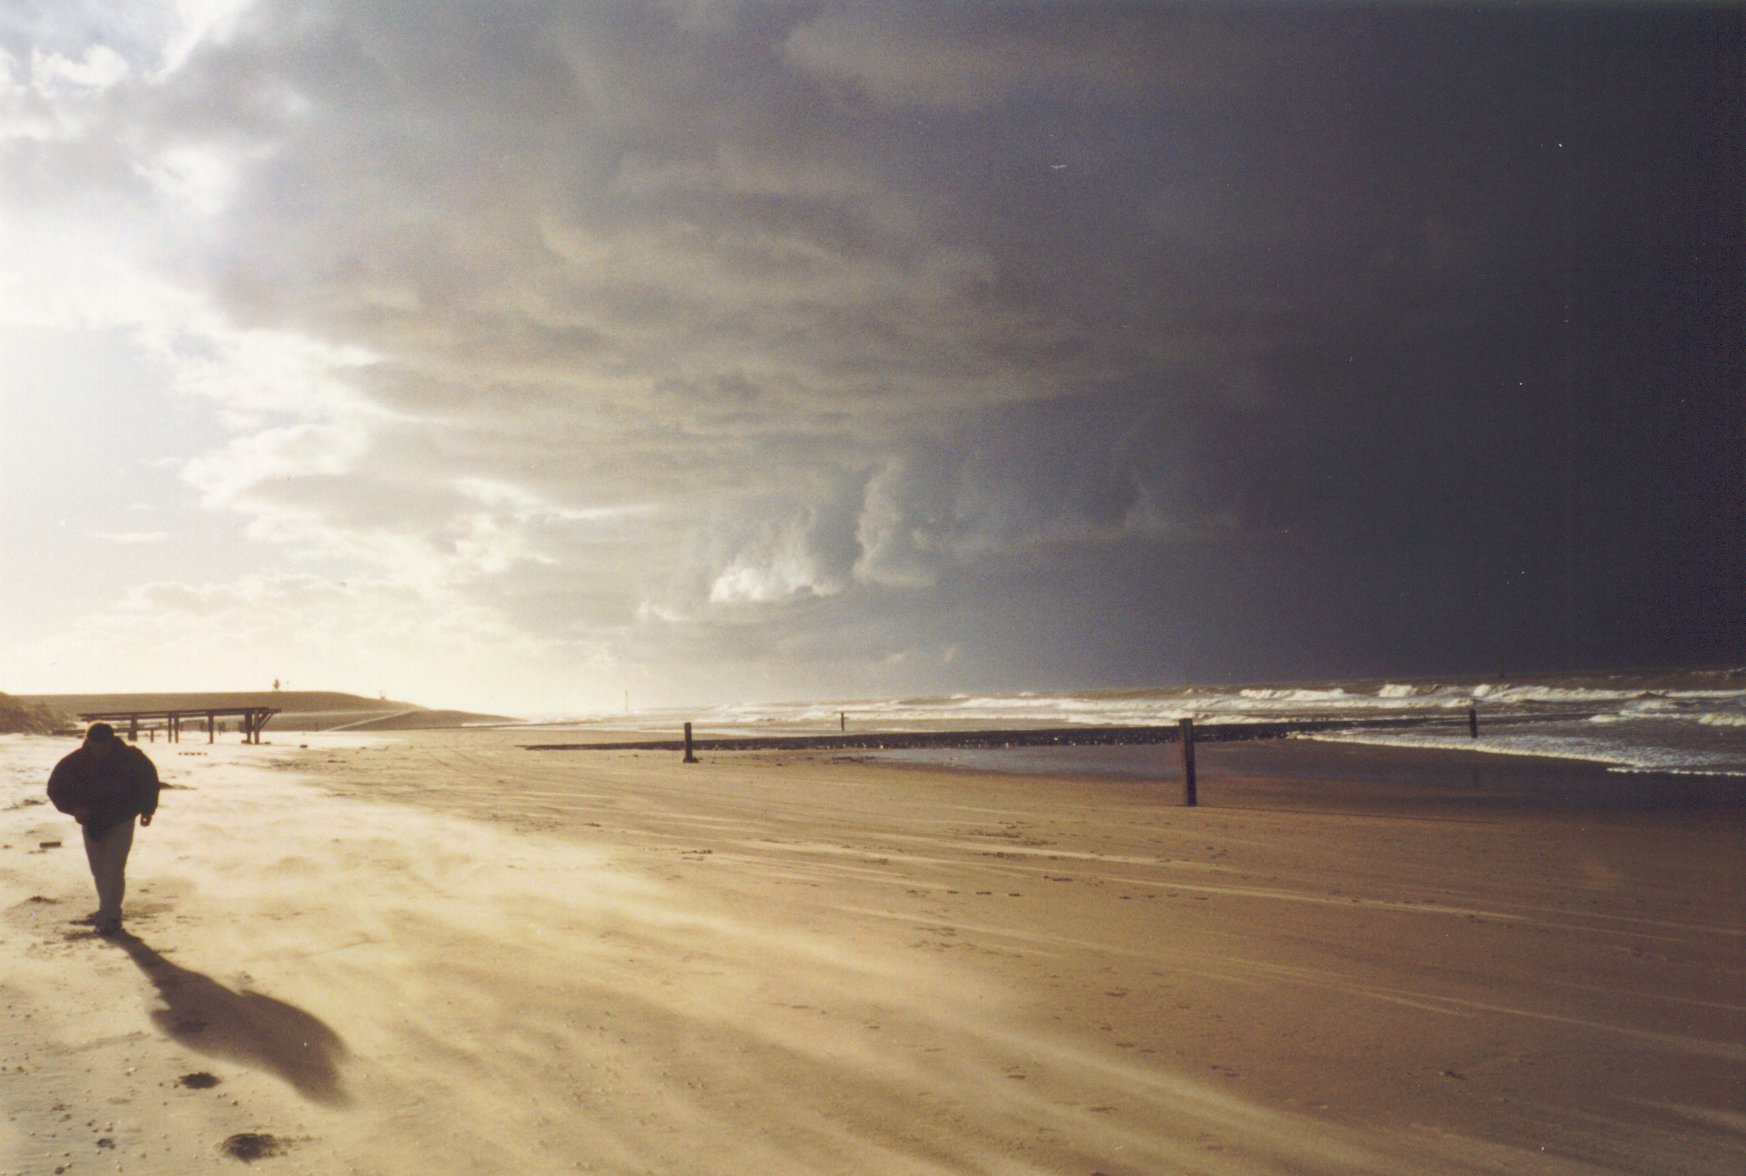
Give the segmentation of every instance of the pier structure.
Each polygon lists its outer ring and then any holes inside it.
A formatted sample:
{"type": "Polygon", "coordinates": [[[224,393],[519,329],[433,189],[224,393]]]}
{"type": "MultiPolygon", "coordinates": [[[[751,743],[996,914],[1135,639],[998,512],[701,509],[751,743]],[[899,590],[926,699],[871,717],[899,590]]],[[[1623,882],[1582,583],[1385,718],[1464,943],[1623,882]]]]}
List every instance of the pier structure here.
{"type": "Polygon", "coordinates": [[[278,708],[259,706],[233,707],[92,712],[81,712],[78,717],[86,723],[101,721],[109,723],[121,730],[125,723],[125,733],[130,742],[137,742],[142,729],[149,733],[161,728],[166,732],[166,742],[180,742],[184,721],[191,721],[196,725],[204,719],[209,744],[215,742],[219,719],[238,718],[245,743],[259,744],[261,731],[273,715],[280,713],[278,708]]]}

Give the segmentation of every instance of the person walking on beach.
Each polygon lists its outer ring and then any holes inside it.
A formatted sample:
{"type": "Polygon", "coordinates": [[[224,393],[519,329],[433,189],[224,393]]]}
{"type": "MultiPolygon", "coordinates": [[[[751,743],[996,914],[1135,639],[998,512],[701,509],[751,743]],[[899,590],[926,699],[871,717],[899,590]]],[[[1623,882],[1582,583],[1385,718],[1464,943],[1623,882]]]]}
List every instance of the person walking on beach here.
{"type": "Polygon", "coordinates": [[[135,816],[142,826],[150,826],[158,803],[160,784],[156,768],[143,751],[122,741],[108,723],[96,722],[88,728],[82,746],[61,759],[52,770],[47,787],[49,799],[59,811],[72,815],[82,828],[86,852],[100,903],[93,921],[99,934],[112,935],[120,930],[126,863],[133,842],[135,816]]]}

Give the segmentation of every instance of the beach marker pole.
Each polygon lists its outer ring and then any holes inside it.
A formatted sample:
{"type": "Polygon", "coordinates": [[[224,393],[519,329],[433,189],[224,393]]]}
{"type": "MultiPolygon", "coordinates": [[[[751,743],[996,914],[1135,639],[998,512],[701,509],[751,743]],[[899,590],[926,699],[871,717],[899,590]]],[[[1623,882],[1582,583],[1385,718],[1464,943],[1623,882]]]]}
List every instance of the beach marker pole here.
{"type": "Polygon", "coordinates": [[[1477,739],[1478,735],[1478,726],[1476,706],[1470,705],[1468,712],[1468,718],[1470,738],[1477,739]]]}
{"type": "Polygon", "coordinates": [[[684,725],[684,755],[683,762],[689,764],[698,762],[693,752],[692,724],[687,721],[684,725]]]}
{"type": "Polygon", "coordinates": [[[1180,722],[1180,736],[1182,752],[1182,766],[1184,785],[1184,802],[1187,807],[1197,806],[1194,748],[1193,719],[1184,717],[1180,722]]]}

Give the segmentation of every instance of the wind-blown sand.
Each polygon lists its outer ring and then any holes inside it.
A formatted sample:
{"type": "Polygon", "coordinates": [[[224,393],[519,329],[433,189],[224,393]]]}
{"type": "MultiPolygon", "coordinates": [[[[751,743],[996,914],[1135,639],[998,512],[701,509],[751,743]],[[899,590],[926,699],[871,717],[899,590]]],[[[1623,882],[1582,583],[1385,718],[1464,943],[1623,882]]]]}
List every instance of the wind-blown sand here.
{"type": "Polygon", "coordinates": [[[75,826],[39,801],[48,766],[73,743],[33,737],[0,738],[0,999],[8,1029],[0,1065],[0,1172],[182,1173],[226,1168],[225,1140],[252,1134],[264,1170],[307,1173],[782,1172],[1720,1172],[1746,1169],[1746,857],[1738,782],[1679,782],[1568,765],[1299,743],[1202,747],[1200,809],[1179,808],[1177,784],[945,773],[822,753],[713,756],[687,767],[669,753],[528,753],[510,731],[349,738],[285,735],[269,747],[146,744],[171,787],[131,859],[128,937],[106,943],[75,922],[94,905],[75,826]]]}

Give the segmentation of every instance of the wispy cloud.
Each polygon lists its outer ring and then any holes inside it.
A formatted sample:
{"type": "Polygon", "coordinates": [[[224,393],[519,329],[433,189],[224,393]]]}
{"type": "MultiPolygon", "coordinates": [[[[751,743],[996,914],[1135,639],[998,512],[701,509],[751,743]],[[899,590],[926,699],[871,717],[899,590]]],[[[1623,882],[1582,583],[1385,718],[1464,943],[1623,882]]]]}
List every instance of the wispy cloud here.
{"type": "Polygon", "coordinates": [[[135,531],[131,532],[97,532],[94,537],[107,542],[125,545],[152,544],[164,542],[171,538],[170,532],[162,531],[135,531]]]}

